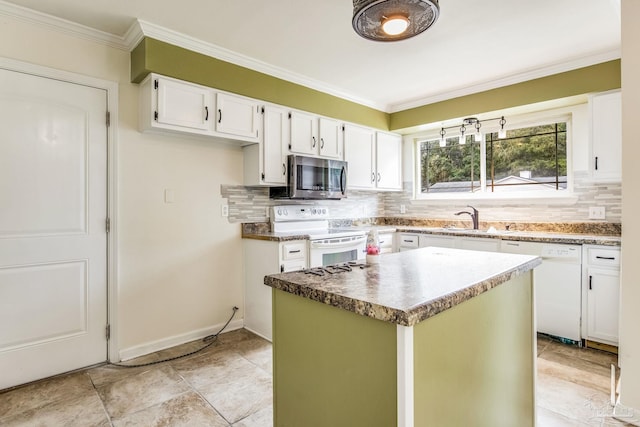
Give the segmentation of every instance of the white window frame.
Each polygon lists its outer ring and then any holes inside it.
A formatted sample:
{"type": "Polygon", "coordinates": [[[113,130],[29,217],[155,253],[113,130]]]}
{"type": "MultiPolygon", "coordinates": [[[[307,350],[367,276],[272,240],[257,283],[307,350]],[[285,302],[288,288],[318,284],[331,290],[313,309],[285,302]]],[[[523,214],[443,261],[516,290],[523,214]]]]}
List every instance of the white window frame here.
{"type": "MultiPolygon", "coordinates": [[[[421,193],[420,143],[427,140],[439,139],[442,124],[436,124],[429,130],[409,136],[409,140],[413,140],[413,157],[414,175],[413,196],[414,200],[423,200],[437,203],[490,201],[517,202],[525,202],[531,204],[571,204],[577,202],[578,198],[573,191],[574,186],[573,171],[573,154],[572,107],[562,108],[561,109],[542,111],[514,116],[506,116],[507,122],[506,129],[514,129],[561,122],[567,122],[567,154],[567,188],[563,190],[530,190],[518,192],[486,192],[486,170],[487,166],[485,134],[499,131],[499,126],[496,120],[482,123],[481,159],[480,166],[481,186],[482,190],[475,193],[421,193]]],[[[461,134],[455,128],[452,133],[449,129],[446,137],[454,137],[461,134]]],[[[487,117],[500,117],[501,113],[487,114],[487,117]]],[[[483,117],[479,116],[480,121],[483,122],[483,117]]],[[[453,125],[446,123],[445,127],[453,125]]],[[[462,119],[456,121],[461,123],[462,119]]]]}

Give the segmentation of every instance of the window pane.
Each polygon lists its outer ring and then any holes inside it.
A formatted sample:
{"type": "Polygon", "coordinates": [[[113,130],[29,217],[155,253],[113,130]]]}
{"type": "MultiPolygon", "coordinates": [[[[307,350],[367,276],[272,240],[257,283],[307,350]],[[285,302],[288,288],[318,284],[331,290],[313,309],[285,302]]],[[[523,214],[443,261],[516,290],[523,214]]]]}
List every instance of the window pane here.
{"type": "Polygon", "coordinates": [[[480,144],[474,142],[473,136],[466,136],[466,144],[459,144],[459,137],[446,138],[446,146],[440,147],[440,139],[420,142],[421,193],[462,192],[473,192],[480,189],[480,144]]]}
{"type": "Polygon", "coordinates": [[[497,133],[487,135],[487,191],[513,191],[566,189],[567,185],[566,144],[566,122],[548,125],[517,129],[508,131],[506,139],[498,139],[497,133]]]}

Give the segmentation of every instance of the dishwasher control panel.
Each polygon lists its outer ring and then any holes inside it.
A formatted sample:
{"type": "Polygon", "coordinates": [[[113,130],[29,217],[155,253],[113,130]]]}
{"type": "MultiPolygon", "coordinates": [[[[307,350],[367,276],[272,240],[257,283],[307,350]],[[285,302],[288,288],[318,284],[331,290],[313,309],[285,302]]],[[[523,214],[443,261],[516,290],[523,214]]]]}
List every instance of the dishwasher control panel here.
{"type": "Polygon", "coordinates": [[[542,246],[540,255],[544,258],[575,258],[580,259],[581,255],[581,251],[579,246],[559,245],[548,245],[546,244],[542,246]]]}

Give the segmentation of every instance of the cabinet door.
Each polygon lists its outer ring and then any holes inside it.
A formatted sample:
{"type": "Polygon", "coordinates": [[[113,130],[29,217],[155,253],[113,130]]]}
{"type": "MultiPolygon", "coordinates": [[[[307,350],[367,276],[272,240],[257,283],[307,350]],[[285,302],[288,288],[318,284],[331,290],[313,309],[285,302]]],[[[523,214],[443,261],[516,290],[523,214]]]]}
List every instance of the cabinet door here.
{"type": "Polygon", "coordinates": [[[287,173],[286,158],[286,144],[289,139],[288,118],[288,110],[274,106],[264,106],[264,113],[263,152],[263,169],[264,177],[263,182],[266,184],[286,184],[287,173]]]}
{"type": "Polygon", "coordinates": [[[619,271],[615,269],[596,268],[590,267],[587,270],[588,287],[587,294],[587,332],[588,338],[598,341],[603,341],[610,344],[617,345],[618,341],[619,297],[620,278],[619,271]]]}
{"type": "Polygon", "coordinates": [[[402,172],[401,168],[402,158],[402,138],[400,135],[377,132],[376,139],[376,180],[378,189],[387,190],[402,190],[402,172]]]}
{"type": "Polygon", "coordinates": [[[161,124],[174,126],[191,129],[204,130],[209,130],[209,121],[211,110],[211,91],[207,88],[191,84],[163,78],[158,76],[153,82],[154,88],[157,92],[156,121],[161,124]]]}
{"type": "Polygon", "coordinates": [[[345,125],[344,130],[344,149],[345,159],[348,163],[347,186],[348,189],[375,189],[376,177],[374,170],[375,162],[375,132],[370,129],[352,125],[345,125]]]}
{"type": "Polygon", "coordinates": [[[314,115],[296,111],[292,111],[290,114],[291,127],[290,128],[290,140],[289,149],[292,153],[314,155],[318,153],[318,117],[314,115]]]}
{"type": "Polygon", "coordinates": [[[500,239],[485,238],[463,237],[458,238],[457,247],[461,249],[494,252],[499,252],[501,243],[500,239]]]}
{"type": "Polygon", "coordinates": [[[420,235],[419,244],[420,247],[429,247],[456,248],[456,238],[451,236],[446,236],[428,235],[420,235]]]}
{"type": "Polygon", "coordinates": [[[216,99],[217,103],[217,114],[215,130],[218,132],[250,141],[258,141],[259,117],[259,106],[257,101],[251,99],[223,93],[217,93],[216,99]]]}
{"type": "Polygon", "coordinates": [[[321,156],[325,157],[342,159],[343,157],[342,147],[343,143],[342,138],[342,130],[341,123],[333,119],[321,118],[319,120],[319,152],[321,156]]]}
{"type": "Polygon", "coordinates": [[[593,173],[594,179],[611,180],[621,180],[621,148],[622,138],[621,129],[622,125],[621,98],[620,91],[593,96],[591,100],[592,142],[592,150],[593,154],[592,163],[593,173]]]}

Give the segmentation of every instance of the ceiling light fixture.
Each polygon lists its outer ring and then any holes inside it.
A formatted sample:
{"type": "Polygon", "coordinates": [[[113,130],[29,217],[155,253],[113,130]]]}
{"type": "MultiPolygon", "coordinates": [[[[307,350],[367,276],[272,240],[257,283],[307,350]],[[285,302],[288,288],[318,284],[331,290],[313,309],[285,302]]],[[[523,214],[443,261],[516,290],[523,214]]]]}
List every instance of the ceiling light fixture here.
{"type": "MultiPolygon", "coordinates": [[[[472,126],[475,128],[474,139],[475,142],[482,142],[482,134],[480,131],[482,121],[474,117],[470,117],[462,120],[462,123],[459,128],[460,133],[459,138],[459,144],[465,144],[466,142],[465,134],[467,129],[466,126],[472,126]]],[[[497,120],[500,127],[498,131],[498,138],[502,139],[506,138],[506,131],[505,127],[506,123],[504,116],[497,118],[486,119],[483,121],[490,121],[497,120]]],[[[439,143],[440,147],[444,147],[446,144],[445,135],[447,129],[457,128],[459,126],[452,126],[448,127],[442,127],[440,133],[440,138],[439,143]]]]}
{"type": "Polygon", "coordinates": [[[439,5],[438,0],[353,0],[353,14],[352,25],[357,34],[367,39],[377,41],[399,41],[415,36],[423,32],[435,23],[439,15],[439,5]]]}

